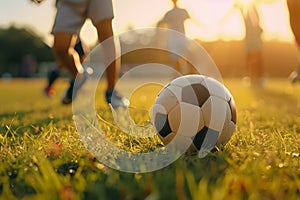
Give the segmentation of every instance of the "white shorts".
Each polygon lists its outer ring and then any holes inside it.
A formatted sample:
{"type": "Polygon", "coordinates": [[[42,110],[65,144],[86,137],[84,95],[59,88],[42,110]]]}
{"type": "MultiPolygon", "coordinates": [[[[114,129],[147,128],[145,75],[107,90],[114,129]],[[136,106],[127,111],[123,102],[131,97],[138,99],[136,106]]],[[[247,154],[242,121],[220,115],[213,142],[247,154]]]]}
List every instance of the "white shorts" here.
{"type": "Polygon", "coordinates": [[[101,21],[105,19],[112,19],[114,16],[113,11],[112,0],[60,0],[57,6],[57,11],[53,27],[51,33],[55,33],[59,32],[68,33],[78,34],[85,21],[88,17],[90,19],[94,25],[101,21]]]}

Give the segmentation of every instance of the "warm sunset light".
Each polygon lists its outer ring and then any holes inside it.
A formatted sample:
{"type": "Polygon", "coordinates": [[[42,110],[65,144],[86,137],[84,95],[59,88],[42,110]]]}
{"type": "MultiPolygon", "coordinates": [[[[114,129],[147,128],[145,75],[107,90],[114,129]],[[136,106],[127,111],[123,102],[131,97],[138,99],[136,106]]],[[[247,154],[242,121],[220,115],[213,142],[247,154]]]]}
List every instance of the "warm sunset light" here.
{"type": "Polygon", "coordinates": [[[242,35],[243,25],[242,18],[240,14],[234,7],[234,0],[224,1],[221,2],[217,1],[208,1],[200,0],[202,1],[192,0],[182,1],[182,6],[190,12],[191,19],[187,21],[186,26],[187,30],[187,34],[189,37],[201,39],[207,41],[211,41],[219,39],[227,40],[236,39],[242,39],[242,35]]]}
{"type": "Polygon", "coordinates": [[[300,199],[300,0],[0,0],[0,200],[23,199],[149,199],[183,199],[300,199]]]}
{"type": "Polygon", "coordinates": [[[293,34],[290,28],[289,21],[289,16],[287,8],[286,1],[273,1],[275,2],[261,4],[259,8],[260,8],[260,13],[262,20],[262,26],[264,29],[264,35],[265,39],[270,40],[277,40],[293,42],[294,38],[293,34]]]}
{"type": "MultiPolygon", "coordinates": [[[[239,40],[243,39],[245,33],[243,20],[240,9],[234,5],[239,4],[246,6],[252,1],[256,1],[261,21],[261,26],[264,30],[263,37],[266,40],[277,40],[291,42],[293,41],[293,36],[288,21],[287,5],[285,0],[228,0],[224,1],[216,0],[178,0],[178,6],[187,10],[191,18],[185,21],[187,37],[196,38],[206,41],[223,40],[239,40]]],[[[129,27],[134,28],[154,27],[167,11],[173,7],[171,0],[120,0],[122,1],[113,0],[115,16],[114,23],[114,28],[116,33],[121,33],[127,30],[129,27]]],[[[2,16],[0,19],[0,26],[6,27],[13,23],[18,26],[27,25],[32,27],[44,36],[47,43],[52,44],[52,37],[50,33],[55,12],[53,1],[46,1],[38,6],[26,3],[21,3],[17,5],[10,5],[7,3],[1,5],[3,9],[2,16]],[[12,10],[12,6],[14,6],[15,15],[7,11],[12,10]],[[27,13],[35,13],[33,15],[27,13]]],[[[96,32],[89,20],[81,31],[87,43],[93,44],[96,40],[96,32]]]]}
{"type": "MultiPolygon", "coordinates": [[[[243,18],[240,9],[236,5],[244,6],[247,7],[253,0],[231,0],[223,1],[213,0],[209,1],[205,0],[178,0],[178,6],[187,10],[191,18],[185,21],[186,33],[188,37],[200,39],[204,41],[225,40],[239,40],[243,39],[245,34],[243,18]]],[[[145,0],[129,0],[125,1],[114,1],[114,8],[115,12],[114,27],[117,34],[127,30],[129,27],[134,28],[154,27],[158,21],[162,18],[167,11],[172,8],[172,2],[167,0],[164,1],[158,0],[149,1],[145,0]]],[[[263,38],[266,40],[277,40],[289,42],[293,42],[293,36],[289,26],[286,2],[283,0],[263,0],[259,1],[255,1],[260,15],[260,23],[263,30],[263,38]]],[[[82,31],[82,34],[87,35],[88,42],[96,41],[96,37],[95,30],[90,29],[90,23],[87,24],[82,31]]]]}
{"type": "Polygon", "coordinates": [[[256,2],[257,7],[260,16],[261,26],[263,28],[264,32],[263,36],[265,40],[272,40],[293,41],[293,36],[289,26],[287,8],[285,1],[280,0],[278,1],[266,1],[244,0],[231,0],[219,2],[215,0],[211,1],[198,0],[188,0],[186,1],[182,1],[182,6],[188,10],[193,20],[188,20],[186,24],[188,36],[195,38],[201,38],[202,40],[211,41],[219,39],[226,40],[238,40],[243,39],[245,32],[243,18],[240,9],[235,5],[245,6],[245,9],[252,2],[256,2]],[[276,19],[274,16],[276,12],[276,19]],[[197,19],[197,22],[193,21],[197,19]]]}

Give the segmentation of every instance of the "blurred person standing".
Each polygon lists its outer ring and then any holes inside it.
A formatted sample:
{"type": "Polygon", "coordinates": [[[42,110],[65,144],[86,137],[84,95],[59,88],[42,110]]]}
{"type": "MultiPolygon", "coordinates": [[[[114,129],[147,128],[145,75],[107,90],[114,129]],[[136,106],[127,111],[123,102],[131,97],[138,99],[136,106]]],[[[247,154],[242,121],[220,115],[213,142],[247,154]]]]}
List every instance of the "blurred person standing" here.
{"type": "Polygon", "coordinates": [[[262,56],[262,48],[263,44],[261,35],[262,35],[263,30],[260,25],[260,19],[255,0],[244,1],[237,4],[240,9],[244,20],[245,31],[245,35],[246,57],[246,71],[247,75],[246,79],[249,79],[251,86],[256,87],[263,87],[264,81],[263,77],[264,73],[263,63],[262,56]]]}
{"type": "Polygon", "coordinates": [[[300,1],[298,0],[287,0],[287,4],[289,13],[289,18],[290,26],[294,35],[295,39],[295,42],[299,50],[299,58],[298,69],[294,71],[290,74],[289,78],[292,83],[295,83],[300,81],[300,1]]]}
{"type": "Polygon", "coordinates": [[[37,62],[34,56],[30,54],[25,54],[27,55],[23,56],[22,60],[21,69],[21,73],[22,77],[29,78],[34,77],[35,73],[36,73],[37,63],[37,62]]]}
{"type": "MultiPolygon", "coordinates": [[[[173,8],[167,12],[161,20],[157,23],[157,27],[167,28],[176,31],[185,35],[185,28],[184,24],[185,20],[189,19],[190,17],[187,11],[187,10],[178,7],[177,2],[177,0],[172,0],[173,4],[173,8]]],[[[186,73],[187,69],[182,69],[187,67],[187,65],[186,61],[171,51],[182,52],[183,55],[183,53],[188,47],[187,41],[183,40],[182,41],[178,41],[178,37],[174,36],[176,35],[171,33],[173,32],[168,32],[167,39],[167,45],[172,54],[171,54],[170,58],[173,65],[175,65],[177,71],[183,74],[186,73]]]]}

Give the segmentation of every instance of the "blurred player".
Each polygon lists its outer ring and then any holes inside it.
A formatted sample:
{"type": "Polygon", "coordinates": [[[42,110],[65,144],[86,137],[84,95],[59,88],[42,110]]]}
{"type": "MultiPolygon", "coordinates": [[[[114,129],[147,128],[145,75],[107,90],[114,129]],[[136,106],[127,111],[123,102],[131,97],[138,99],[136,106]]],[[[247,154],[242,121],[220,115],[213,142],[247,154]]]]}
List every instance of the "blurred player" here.
{"type": "MultiPolygon", "coordinates": [[[[185,20],[189,19],[190,17],[188,13],[185,9],[179,8],[177,5],[177,0],[172,0],[173,4],[173,8],[166,13],[162,19],[158,22],[157,26],[160,27],[171,29],[180,33],[185,34],[185,28],[184,24],[185,20]]],[[[184,51],[186,51],[188,45],[186,41],[185,40],[179,41],[178,42],[178,37],[171,33],[173,32],[168,32],[167,44],[170,51],[182,52],[182,56],[184,51]]],[[[186,69],[183,69],[183,67],[187,67],[187,65],[186,61],[179,56],[174,53],[171,52],[172,54],[170,58],[173,65],[174,64],[175,66],[177,71],[183,74],[185,74],[184,73],[186,69]]]]}
{"type": "MultiPolygon", "coordinates": [[[[298,46],[299,52],[300,50],[300,20],[300,1],[298,0],[287,0],[287,4],[289,12],[290,25],[295,38],[296,45],[298,46]]],[[[293,83],[300,81],[300,61],[299,59],[298,69],[290,74],[290,81],[293,83]]],[[[300,55],[299,58],[300,60],[300,55]]]]}
{"type": "MultiPolygon", "coordinates": [[[[55,64],[55,66],[48,71],[47,80],[47,85],[44,89],[44,93],[49,97],[53,97],[55,95],[55,91],[53,87],[54,83],[60,75],[60,69],[64,67],[60,67],[55,64]]],[[[84,60],[84,59],[88,53],[88,48],[79,38],[74,47],[80,58],[80,59],[81,64],[84,60]]]]}
{"type": "Polygon", "coordinates": [[[237,1],[237,5],[240,9],[244,20],[245,32],[245,40],[247,56],[246,59],[246,67],[247,75],[250,80],[251,86],[258,87],[263,87],[263,78],[264,72],[262,58],[262,44],[263,44],[261,35],[262,35],[263,30],[260,25],[260,19],[255,0],[251,0],[247,1],[237,1]]]}
{"type": "MultiPolygon", "coordinates": [[[[67,68],[72,76],[73,77],[69,87],[66,91],[61,103],[68,104],[72,103],[74,97],[76,97],[77,92],[85,82],[88,77],[88,74],[86,70],[82,65],[78,54],[74,49],[79,31],[83,25],[86,19],[90,19],[97,30],[98,37],[98,41],[102,42],[107,39],[113,37],[112,19],[114,17],[112,1],[110,0],[59,0],[57,4],[57,11],[52,31],[54,38],[54,42],[53,49],[59,66],[63,66],[67,68]],[[76,85],[75,82],[75,77],[76,79],[76,85]]],[[[118,78],[120,61],[117,59],[110,63],[106,70],[107,80],[107,89],[105,93],[107,103],[111,104],[114,107],[126,107],[129,105],[129,101],[114,91],[114,88],[118,78]]],[[[114,40],[107,40],[111,43],[104,50],[105,54],[116,58],[116,45],[114,40]]]]}

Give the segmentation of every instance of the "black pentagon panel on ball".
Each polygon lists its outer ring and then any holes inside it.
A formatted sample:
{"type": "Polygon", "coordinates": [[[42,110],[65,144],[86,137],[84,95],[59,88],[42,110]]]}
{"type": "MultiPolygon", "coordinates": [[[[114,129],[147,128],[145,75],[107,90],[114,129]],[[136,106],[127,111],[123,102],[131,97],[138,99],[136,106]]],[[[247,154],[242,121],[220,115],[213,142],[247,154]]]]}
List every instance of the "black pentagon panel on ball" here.
{"type": "Polygon", "coordinates": [[[202,148],[209,149],[213,149],[217,142],[217,139],[219,135],[219,132],[209,128],[205,126],[192,138],[193,142],[193,143],[199,151],[202,148]],[[205,139],[205,144],[203,144],[203,143],[205,139]]]}
{"type": "Polygon", "coordinates": [[[161,136],[164,137],[165,137],[171,133],[172,131],[170,127],[170,125],[168,119],[168,115],[163,114],[161,113],[157,113],[155,116],[155,121],[154,121],[156,129],[161,136]]]}
{"type": "Polygon", "coordinates": [[[233,121],[236,125],[237,120],[236,109],[235,103],[233,98],[231,98],[228,103],[229,103],[229,105],[231,112],[231,121],[233,121]]]}
{"type": "Polygon", "coordinates": [[[208,131],[208,127],[204,126],[206,127],[204,127],[192,138],[193,142],[193,143],[199,151],[201,147],[201,146],[208,131]]]}
{"type": "Polygon", "coordinates": [[[182,90],[182,102],[189,103],[193,105],[201,107],[206,101],[210,96],[210,94],[207,88],[201,84],[200,83],[198,84],[192,84],[188,86],[185,86],[182,90]]]}

